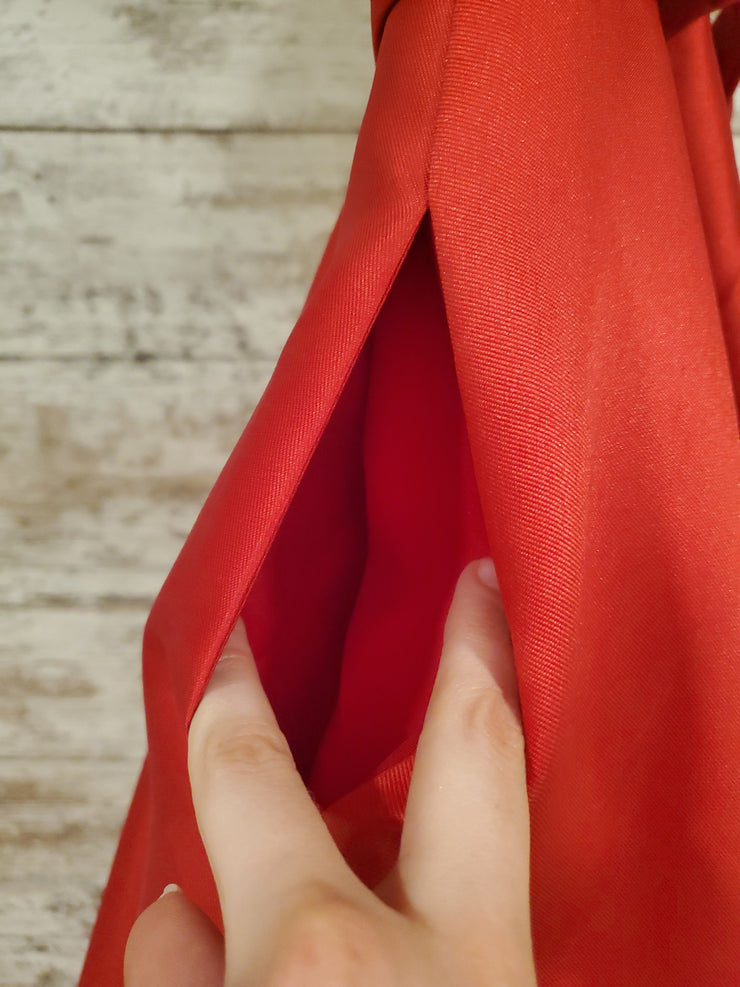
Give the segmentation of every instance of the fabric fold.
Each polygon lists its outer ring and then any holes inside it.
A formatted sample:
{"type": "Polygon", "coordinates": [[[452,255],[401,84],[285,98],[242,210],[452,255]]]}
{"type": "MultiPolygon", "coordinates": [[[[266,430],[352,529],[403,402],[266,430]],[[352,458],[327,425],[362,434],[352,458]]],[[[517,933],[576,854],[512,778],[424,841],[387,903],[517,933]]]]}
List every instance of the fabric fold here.
{"type": "Polygon", "coordinates": [[[736,984],[740,979],[740,447],[738,440],[740,201],[722,70],[706,10],[686,4],[496,3],[485,0],[402,0],[372,4],[376,72],[343,205],[299,318],[266,389],[159,594],[145,627],[143,661],[149,748],[90,943],[81,985],[121,984],[125,940],[136,915],[173,881],[220,926],[218,901],[192,810],[186,766],[187,728],[224,641],[242,613],[265,688],[305,781],[349,865],[370,887],[382,879],[397,855],[413,756],[439,659],[444,618],[464,563],[486,553],[494,557],[513,641],[525,730],[532,833],[532,923],[540,985],[736,984]]]}

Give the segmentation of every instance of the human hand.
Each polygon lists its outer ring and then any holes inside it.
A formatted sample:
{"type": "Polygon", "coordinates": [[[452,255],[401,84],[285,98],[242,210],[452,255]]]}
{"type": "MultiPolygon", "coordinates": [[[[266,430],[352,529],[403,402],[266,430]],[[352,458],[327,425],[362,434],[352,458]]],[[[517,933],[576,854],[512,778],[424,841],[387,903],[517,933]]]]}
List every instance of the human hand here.
{"type": "Polygon", "coordinates": [[[263,689],[241,619],[232,634],[192,720],[188,740],[188,766],[197,821],[217,887],[225,929],[224,938],[201,911],[178,890],[163,895],[140,915],[130,932],[125,959],[125,987],[483,987],[536,987],[529,914],[529,820],[523,740],[511,643],[500,594],[477,579],[478,560],[467,565],[459,578],[446,623],[439,667],[416,752],[397,864],[373,891],[363,884],[344,860],[298,772],[263,689]]]}

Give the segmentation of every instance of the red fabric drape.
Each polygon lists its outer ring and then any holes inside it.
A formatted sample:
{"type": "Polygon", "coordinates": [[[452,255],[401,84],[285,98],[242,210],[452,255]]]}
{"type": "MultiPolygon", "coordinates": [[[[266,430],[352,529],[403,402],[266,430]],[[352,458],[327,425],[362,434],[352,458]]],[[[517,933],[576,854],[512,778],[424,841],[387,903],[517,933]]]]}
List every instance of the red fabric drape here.
{"type": "Polygon", "coordinates": [[[725,9],[719,16],[713,26],[714,45],[719,62],[721,75],[728,103],[728,114],[732,116],[732,98],[735,90],[740,82],[740,7],[737,3],[733,6],[725,9]]]}
{"type": "Polygon", "coordinates": [[[223,644],[241,612],[268,693],[301,771],[350,865],[371,886],[395,860],[415,745],[437,665],[445,614],[463,564],[490,551],[496,564],[514,645],[526,737],[532,832],[532,923],[540,985],[735,985],[740,982],[740,595],[740,189],[727,117],[726,67],[703,4],[534,0],[528,4],[474,0],[399,0],[372,6],[376,71],[344,204],[295,327],[265,391],[153,605],[144,633],[143,666],[149,748],[95,925],[81,985],[120,985],[125,940],[136,915],[173,881],[220,926],[217,898],[191,807],[186,765],[187,727],[223,644]]]}
{"type": "Polygon", "coordinates": [[[716,11],[730,7],[738,0],[657,0],[662,24],[665,36],[669,39],[675,34],[700,17],[716,11]]]}

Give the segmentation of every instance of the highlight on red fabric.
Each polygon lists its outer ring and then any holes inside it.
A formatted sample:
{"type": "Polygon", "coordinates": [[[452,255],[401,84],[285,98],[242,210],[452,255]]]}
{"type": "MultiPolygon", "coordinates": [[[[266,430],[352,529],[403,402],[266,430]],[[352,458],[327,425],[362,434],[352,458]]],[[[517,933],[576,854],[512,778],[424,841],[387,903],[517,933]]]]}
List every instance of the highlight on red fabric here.
{"type": "Polygon", "coordinates": [[[152,607],[143,637],[143,673],[149,747],[98,914],[80,984],[121,986],[123,950],[134,918],[173,881],[222,928],[216,892],[194,819],[187,774],[187,728],[215,662],[239,614],[243,615],[265,688],[305,780],[349,865],[371,888],[389,871],[397,853],[414,752],[438,663],[444,622],[458,573],[471,558],[493,555],[513,641],[526,739],[532,842],[532,926],[539,983],[545,987],[740,984],[740,568],[740,197],[720,59],[705,4],[672,6],[643,0],[494,3],[487,0],[386,0],[373,5],[374,82],[357,143],[347,194],[304,306],[267,387],[152,607]]]}

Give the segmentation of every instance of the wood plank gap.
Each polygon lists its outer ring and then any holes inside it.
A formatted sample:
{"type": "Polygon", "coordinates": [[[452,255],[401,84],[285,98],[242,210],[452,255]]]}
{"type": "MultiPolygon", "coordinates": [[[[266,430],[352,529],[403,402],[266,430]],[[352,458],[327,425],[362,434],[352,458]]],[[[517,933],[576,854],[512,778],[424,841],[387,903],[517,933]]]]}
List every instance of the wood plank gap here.
{"type": "MultiPolygon", "coordinates": [[[[102,596],[97,598],[92,602],[81,600],[77,595],[49,594],[40,593],[16,603],[0,602],[0,613],[10,612],[14,613],[26,610],[43,609],[50,612],[59,611],[67,612],[72,607],[75,612],[94,613],[116,611],[148,611],[153,604],[152,596],[128,596],[118,597],[102,596]]],[[[142,618],[142,630],[143,626],[144,618],[142,618]]]]}
{"type": "Polygon", "coordinates": [[[357,136],[357,128],[321,128],[314,126],[300,127],[260,126],[240,128],[157,127],[140,127],[118,128],[71,126],[17,125],[0,122],[0,133],[50,133],[73,134],[122,135],[189,135],[215,137],[270,135],[297,136],[307,135],[316,136],[357,136]]]}
{"type": "Polygon", "coordinates": [[[88,363],[126,365],[148,363],[165,363],[170,366],[175,365],[208,364],[212,365],[225,364],[233,365],[241,362],[245,367],[252,367],[255,361],[276,362],[276,354],[258,349],[251,350],[240,359],[226,355],[222,356],[192,357],[184,356],[180,353],[163,353],[137,352],[125,354],[88,353],[82,354],[66,353],[54,354],[28,354],[0,353],[0,364],[90,364],[88,363]]]}

